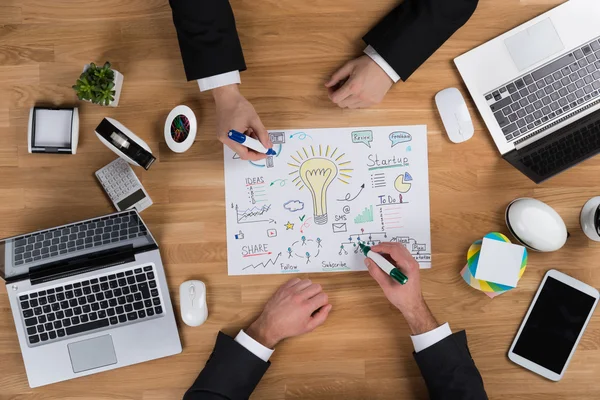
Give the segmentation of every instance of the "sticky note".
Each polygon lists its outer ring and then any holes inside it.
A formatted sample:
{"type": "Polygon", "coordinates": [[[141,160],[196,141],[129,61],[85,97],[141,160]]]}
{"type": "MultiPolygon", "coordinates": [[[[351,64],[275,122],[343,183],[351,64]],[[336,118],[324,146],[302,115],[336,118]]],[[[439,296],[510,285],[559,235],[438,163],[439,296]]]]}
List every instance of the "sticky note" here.
{"type": "Polygon", "coordinates": [[[508,243],[487,238],[483,238],[477,269],[474,278],[512,287],[516,287],[519,278],[519,274],[525,249],[523,246],[508,243]]]}

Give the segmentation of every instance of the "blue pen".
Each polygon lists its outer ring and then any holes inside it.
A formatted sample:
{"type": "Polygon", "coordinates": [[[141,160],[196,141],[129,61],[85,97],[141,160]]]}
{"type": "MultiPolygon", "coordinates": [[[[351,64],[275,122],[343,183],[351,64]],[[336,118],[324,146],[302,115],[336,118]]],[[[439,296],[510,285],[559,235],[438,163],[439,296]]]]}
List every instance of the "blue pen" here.
{"type": "Polygon", "coordinates": [[[269,156],[275,156],[276,152],[272,149],[267,149],[263,146],[261,142],[253,138],[235,130],[230,130],[228,133],[228,137],[232,140],[247,147],[260,153],[265,154],[269,156]]]}

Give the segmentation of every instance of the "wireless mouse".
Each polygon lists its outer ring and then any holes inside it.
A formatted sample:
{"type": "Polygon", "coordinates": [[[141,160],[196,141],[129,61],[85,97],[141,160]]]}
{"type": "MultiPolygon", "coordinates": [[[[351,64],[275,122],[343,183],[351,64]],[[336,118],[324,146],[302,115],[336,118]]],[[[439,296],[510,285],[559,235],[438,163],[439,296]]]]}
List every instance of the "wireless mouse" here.
{"type": "Polygon", "coordinates": [[[558,250],[564,245],[569,235],[565,223],[558,213],[552,208],[546,204],[538,200],[531,198],[519,198],[510,203],[507,208],[505,216],[507,227],[515,238],[522,244],[530,249],[541,252],[549,252],[558,250]]]}
{"type": "Polygon", "coordinates": [[[180,287],[180,306],[181,318],[186,325],[194,327],[202,325],[206,320],[208,316],[208,311],[206,301],[206,287],[203,282],[196,280],[192,280],[181,283],[180,287]]]}
{"type": "Polygon", "coordinates": [[[474,133],[474,128],[472,120],[465,101],[460,91],[455,88],[448,88],[437,93],[435,97],[436,104],[449,139],[454,143],[461,143],[470,139],[474,133]]]}

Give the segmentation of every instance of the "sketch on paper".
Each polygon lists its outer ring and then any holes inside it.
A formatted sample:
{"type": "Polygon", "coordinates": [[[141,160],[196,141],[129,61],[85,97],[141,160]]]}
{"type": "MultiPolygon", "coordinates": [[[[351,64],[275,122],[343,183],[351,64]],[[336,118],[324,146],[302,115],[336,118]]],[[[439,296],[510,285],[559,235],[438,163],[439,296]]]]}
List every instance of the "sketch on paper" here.
{"type": "Polygon", "coordinates": [[[303,141],[307,139],[312,139],[312,136],[309,135],[304,132],[296,132],[290,135],[290,139],[294,139],[295,138],[299,140],[303,141]]]}
{"type": "Polygon", "coordinates": [[[228,270],[230,275],[332,272],[365,270],[364,257],[357,244],[362,243],[372,246],[385,241],[402,243],[424,269],[431,267],[431,253],[427,143],[426,126],[396,126],[391,127],[363,127],[274,131],[269,133],[278,155],[270,159],[252,163],[238,159],[232,150],[224,146],[228,270]]]}
{"type": "Polygon", "coordinates": [[[238,205],[236,203],[235,208],[237,223],[240,224],[250,224],[266,222],[271,223],[275,223],[275,220],[271,218],[266,218],[265,216],[271,209],[272,205],[264,205],[259,207],[255,206],[250,208],[240,210],[238,205]]]}
{"type": "Polygon", "coordinates": [[[285,132],[270,132],[269,135],[270,139],[273,144],[284,144],[285,142],[285,132]]]}
{"type": "Polygon", "coordinates": [[[265,269],[271,265],[276,265],[277,261],[281,257],[282,253],[279,253],[276,257],[275,259],[269,259],[265,262],[261,262],[256,264],[251,264],[246,266],[241,269],[244,270],[251,268],[254,269],[261,267],[265,269]]]}
{"type": "Polygon", "coordinates": [[[248,195],[249,201],[253,204],[259,203],[263,203],[268,201],[267,196],[267,192],[264,181],[263,182],[262,177],[253,179],[247,178],[246,181],[246,188],[248,195]]]}
{"type": "Polygon", "coordinates": [[[291,212],[296,212],[304,209],[304,203],[298,200],[291,200],[284,203],[283,208],[291,212]]]}
{"type": "Polygon", "coordinates": [[[354,223],[357,224],[361,224],[371,222],[373,222],[373,205],[372,205],[367,208],[366,208],[354,219],[354,223]]]}
{"type": "Polygon", "coordinates": [[[290,155],[291,159],[287,164],[294,169],[288,174],[295,177],[292,180],[301,191],[306,188],[311,192],[313,206],[314,222],[319,225],[323,225],[327,223],[328,219],[327,211],[328,191],[331,184],[335,179],[343,183],[348,184],[351,177],[350,173],[354,170],[348,167],[352,162],[345,160],[346,153],[338,152],[338,148],[333,149],[328,145],[324,149],[322,145],[318,145],[316,150],[312,144],[309,148],[303,147],[294,154],[290,155]]]}
{"type": "Polygon", "coordinates": [[[274,162],[275,157],[280,157],[283,148],[282,144],[275,144],[273,148],[276,151],[276,155],[274,157],[272,156],[266,158],[266,159],[259,161],[248,161],[249,164],[255,167],[262,168],[273,168],[274,166],[275,160],[274,162]]]}
{"type": "Polygon", "coordinates": [[[304,215],[303,217],[299,218],[301,220],[302,224],[300,227],[300,232],[303,233],[309,228],[311,227],[311,223],[312,217],[306,218],[306,220],[304,215]]]}
{"type": "Polygon", "coordinates": [[[272,181],[269,186],[277,185],[277,184],[282,187],[286,185],[287,179],[277,179],[273,181],[272,181]]]}
{"type": "Polygon", "coordinates": [[[359,131],[355,131],[351,132],[352,142],[355,143],[360,143],[364,144],[368,147],[370,148],[373,141],[373,131],[371,130],[363,130],[359,131]]]}
{"type": "Polygon", "coordinates": [[[394,242],[403,244],[416,260],[423,263],[431,263],[431,255],[427,250],[429,246],[425,243],[418,243],[417,240],[409,236],[395,236],[389,237],[387,232],[377,232],[365,233],[364,233],[350,235],[347,240],[342,242],[340,248],[346,249],[349,248],[354,252],[358,254],[360,251],[359,243],[370,246],[374,246],[383,242],[394,242]]]}
{"type": "Polygon", "coordinates": [[[408,142],[412,140],[412,136],[409,133],[400,131],[398,132],[393,132],[389,134],[389,139],[391,142],[391,147],[393,147],[400,143],[403,143],[408,142]]]}
{"type": "Polygon", "coordinates": [[[375,173],[371,174],[371,184],[373,189],[385,188],[386,186],[386,176],[384,172],[380,173],[375,173]]]}
{"type": "Polygon", "coordinates": [[[320,238],[314,239],[309,238],[305,236],[301,236],[299,240],[294,241],[288,248],[291,252],[290,258],[294,258],[298,259],[303,260],[304,264],[310,263],[321,254],[322,242],[320,238]]]}
{"type": "Polygon", "coordinates": [[[267,235],[269,238],[276,237],[277,235],[277,230],[275,229],[267,229],[267,235]]]}
{"type": "Polygon", "coordinates": [[[342,199],[337,199],[337,201],[342,201],[351,202],[353,201],[361,194],[365,187],[365,184],[360,185],[360,189],[356,195],[352,196],[352,194],[351,193],[347,193],[346,196],[342,199]]]}
{"type": "Polygon", "coordinates": [[[394,183],[394,188],[400,193],[406,193],[410,190],[412,185],[411,180],[412,182],[412,178],[407,172],[404,174],[400,174],[396,179],[394,183]]]}
{"type": "Polygon", "coordinates": [[[347,232],[347,223],[333,223],[332,225],[333,233],[340,233],[347,232]]]}

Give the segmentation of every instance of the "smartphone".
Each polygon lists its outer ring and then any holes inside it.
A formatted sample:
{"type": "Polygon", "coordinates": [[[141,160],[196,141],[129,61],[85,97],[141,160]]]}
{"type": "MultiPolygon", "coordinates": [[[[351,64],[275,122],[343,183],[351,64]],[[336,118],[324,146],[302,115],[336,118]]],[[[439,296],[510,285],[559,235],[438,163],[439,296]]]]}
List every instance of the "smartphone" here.
{"type": "Polygon", "coordinates": [[[545,275],[540,285],[512,344],[508,354],[509,359],[519,365],[550,380],[558,381],[562,378],[588,323],[592,316],[600,296],[598,290],[557,270],[550,270],[545,275]]]}

